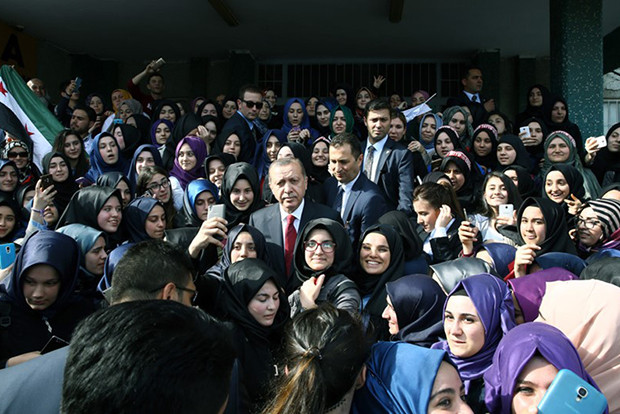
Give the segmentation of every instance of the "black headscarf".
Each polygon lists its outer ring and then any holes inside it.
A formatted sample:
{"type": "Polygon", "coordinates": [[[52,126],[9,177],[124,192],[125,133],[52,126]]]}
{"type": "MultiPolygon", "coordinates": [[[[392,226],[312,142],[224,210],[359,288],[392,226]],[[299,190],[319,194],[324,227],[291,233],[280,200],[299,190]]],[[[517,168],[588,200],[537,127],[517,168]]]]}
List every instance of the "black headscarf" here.
{"type": "Polygon", "coordinates": [[[569,120],[569,106],[564,98],[556,96],[551,99],[549,106],[543,104],[546,112],[544,118],[545,122],[550,133],[558,130],[567,132],[572,136],[575,141],[575,148],[582,154],[585,149],[582,140],[581,132],[577,124],[574,123],[569,120]],[[559,102],[564,103],[566,110],[566,115],[563,122],[559,123],[553,122],[551,115],[553,111],[553,106],[559,102]]]}
{"type": "Polygon", "coordinates": [[[473,156],[465,151],[456,150],[448,153],[443,159],[440,166],[440,171],[445,171],[449,163],[452,163],[456,164],[463,174],[465,179],[464,184],[455,192],[462,207],[468,209],[475,207],[478,196],[482,176],[479,169],[473,160],[473,156]]]}
{"type": "Polygon", "coordinates": [[[517,187],[522,198],[537,196],[539,194],[539,190],[536,185],[530,174],[524,167],[514,164],[503,169],[504,173],[509,170],[514,170],[518,178],[518,185],[517,187]]]}
{"type": "Polygon", "coordinates": [[[46,154],[42,159],[43,174],[49,174],[49,168],[52,158],[60,157],[65,162],[68,170],[68,178],[62,182],[58,182],[54,181],[54,189],[57,193],[54,199],[54,203],[59,210],[59,215],[61,215],[71,199],[74,193],[78,190],[78,186],[75,181],[69,160],[64,154],[56,152],[46,154]]]}
{"type": "Polygon", "coordinates": [[[152,116],[154,120],[160,119],[160,113],[164,106],[170,106],[175,114],[176,115],[174,123],[178,122],[181,117],[180,111],[178,107],[174,101],[167,99],[162,99],[164,100],[159,100],[152,112],[152,116]]]}
{"type": "Polygon", "coordinates": [[[300,232],[295,243],[294,258],[294,262],[295,274],[298,280],[302,283],[312,277],[319,276],[306,264],[304,244],[308,239],[311,232],[318,229],[326,230],[331,236],[336,244],[336,248],[334,252],[334,263],[328,268],[318,273],[325,274],[326,278],[338,274],[343,274],[347,276],[352,273],[353,265],[353,250],[349,236],[343,226],[339,223],[333,220],[325,218],[320,218],[309,221],[300,232]]]}
{"type": "Polygon", "coordinates": [[[390,250],[390,262],[388,267],[382,275],[368,275],[361,267],[357,275],[353,278],[360,290],[362,296],[371,295],[364,309],[371,315],[380,316],[386,305],[386,295],[385,286],[387,282],[393,281],[403,276],[404,268],[404,251],[400,235],[397,232],[391,225],[383,224],[376,224],[367,229],[361,239],[360,247],[362,245],[367,235],[371,233],[378,233],[383,235],[387,240],[390,250]]]}
{"type": "MultiPolygon", "coordinates": [[[[614,179],[619,175],[620,169],[620,151],[616,152],[610,152],[607,146],[598,151],[590,167],[593,172],[596,176],[599,182],[603,182],[603,178],[608,171],[615,175],[614,179]]],[[[607,142],[613,132],[620,127],[620,122],[611,126],[606,133],[607,142]]]]}
{"type": "Polygon", "coordinates": [[[540,84],[535,84],[530,87],[527,92],[526,97],[526,102],[527,102],[525,110],[517,115],[517,124],[523,124],[523,120],[528,118],[535,117],[542,119],[545,115],[546,109],[551,103],[551,94],[548,89],[544,86],[540,84]],[[538,88],[541,92],[542,98],[542,105],[538,107],[534,107],[530,105],[529,100],[529,96],[531,92],[534,88],[538,88]]]}
{"type": "Polygon", "coordinates": [[[151,121],[146,115],[142,114],[133,114],[126,119],[133,119],[140,134],[140,141],[142,145],[151,143],[150,133],[151,125],[151,121]]]}
{"type": "Polygon", "coordinates": [[[219,278],[221,278],[224,272],[231,264],[231,253],[237,238],[242,232],[248,232],[252,237],[254,244],[258,260],[259,259],[269,266],[271,265],[271,260],[268,254],[266,241],[264,235],[256,228],[247,224],[239,224],[228,231],[227,239],[219,262],[208,270],[208,275],[219,278]]]}
{"type": "MultiPolygon", "coordinates": [[[[561,164],[553,164],[551,168],[547,172],[544,177],[542,194],[543,198],[549,199],[544,188],[547,177],[551,171],[558,171],[562,173],[569,187],[571,194],[575,195],[579,200],[583,201],[585,196],[584,181],[583,177],[579,171],[574,167],[568,164],[559,163],[561,164]]],[[[570,193],[569,197],[570,200],[570,193]]]]}
{"type": "Polygon", "coordinates": [[[226,219],[228,222],[228,228],[231,228],[242,222],[245,223],[249,220],[249,216],[255,211],[264,206],[260,197],[259,179],[255,168],[250,164],[243,162],[239,162],[228,166],[222,179],[221,200],[226,207],[226,219]],[[231,203],[230,198],[235,183],[241,179],[245,179],[249,182],[253,192],[254,198],[248,209],[244,211],[239,210],[231,203]]]}
{"type": "Polygon", "coordinates": [[[122,124],[117,127],[121,129],[125,145],[125,148],[121,150],[119,149],[122,155],[125,160],[130,160],[133,156],[135,151],[142,143],[140,135],[140,131],[135,127],[131,125],[127,124],[122,124]]]}
{"type": "Polygon", "coordinates": [[[427,275],[416,274],[403,277],[395,281],[386,283],[386,290],[397,316],[399,331],[396,335],[396,339],[420,346],[428,347],[444,338],[443,319],[443,307],[446,300],[446,295],[438,284],[427,275]]]}
{"type": "Polygon", "coordinates": [[[27,208],[23,207],[24,202],[26,195],[29,191],[35,191],[36,183],[32,183],[24,184],[26,185],[19,186],[15,194],[15,200],[20,209],[21,213],[21,218],[26,222],[28,221],[30,216],[30,212],[27,208]]]}
{"type": "MultiPolygon", "coordinates": [[[[498,145],[505,143],[511,145],[515,149],[516,153],[515,159],[511,165],[518,165],[524,167],[528,171],[532,170],[531,160],[529,154],[525,148],[521,139],[517,136],[509,134],[504,134],[499,140],[498,145]]],[[[509,166],[503,166],[505,168],[509,166]]]]}
{"type": "Polygon", "coordinates": [[[400,235],[402,240],[405,254],[405,261],[409,261],[418,257],[423,253],[423,242],[419,236],[414,225],[407,215],[407,214],[401,211],[394,210],[386,213],[378,219],[378,224],[383,224],[392,225],[400,235]]]}
{"type": "Polygon", "coordinates": [[[575,245],[568,235],[568,227],[566,221],[564,210],[561,206],[550,200],[543,198],[532,197],[525,199],[518,212],[517,217],[518,234],[517,235],[519,244],[522,245],[526,244],[521,235],[520,229],[520,225],[523,213],[527,207],[533,206],[539,207],[543,215],[546,227],[546,236],[543,242],[538,245],[542,248],[535,252],[537,256],[550,252],[563,252],[577,255],[575,245]]]}
{"type": "Polygon", "coordinates": [[[588,265],[580,274],[580,279],[597,279],[620,287],[620,258],[616,257],[604,257],[588,265]]]}
{"type": "Polygon", "coordinates": [[[537,123],[541,128],[542,134],[542,138],[541,142],[537,145],[533,146],[525,146],[526,151],[529,153],[533,163],[536,164],[544,157],[544,142],[546,137],[548,136],[549,132],[545,123],[542,119],[542,117],[531,117],[522,121],[519,127],[529,126],[530,123],[537,123]]]}
{"type": "Polygon", "coordinates": [[[17,175],[15,178],[15,190],[11,192],[7,192],[0,190],[0,194],[7,195],[5,196],[13,197],[20,186],[20,185],[37,184],[35,183],[37,182],[32,180],[25,184],[20,184],[19,177],[19,171],[17,167],[13,161],[2,159],[0,159],[0,170],[1,170],[8,166],[13,167],[17,175]]]}
{"type": "Polygon", "coordinates": [[[497,131],[494,126],[487,124],[480,124],[474,131],[472,138],[472,144],[471,151],[474,158],[477,163],[485,167],[489,170],[495,170],[498,163],[496,153],[497,152],[498,140],[497,131]],[[485,156],[479,156],[474,149],[476,137],[482,132],[486,133],[490,139],[492,144],[492,148],[490,152],[485,156]]]}
{"type": "Polygon", "coordinates": [[[4,237],[0,238],[0,243],[8,243],[12,242],[21,235],[23,235],[24,226],[22,222],[22,208],[10,195],[6,194],[0,194],[0,206],[4,206],[10,208],[15,216],[14,226],[13,230],[6,234],[4,237]]]}
{"type": "MultiPolygon", "coordinates": [[[[328,170],[329,164],[329,156],[328,158],[328,164],[323,167],[319,167],[312,163],[311,171],[307,174],[318,182],[323,184],[331,175],[328,170]]],[[[310,151],[311,158],[313,153],[314,149],[318,143],[326,143],[329,151],[330,142],[326,138],[320,137],[313,141],[310,151]]]]}

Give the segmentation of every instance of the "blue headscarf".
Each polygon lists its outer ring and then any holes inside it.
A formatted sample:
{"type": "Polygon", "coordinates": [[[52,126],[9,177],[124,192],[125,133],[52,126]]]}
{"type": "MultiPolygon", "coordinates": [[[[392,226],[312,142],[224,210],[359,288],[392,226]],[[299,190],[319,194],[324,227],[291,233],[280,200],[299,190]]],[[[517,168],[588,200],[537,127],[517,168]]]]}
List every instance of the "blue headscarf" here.
{"type": "Polygon", "coordinates": [[[102,174],[107,172],[116,171],[126,175],[127,171],[127,164],[121,153],[121,151],[115,138],[110,134],[106,132],[102,132],[95,137],[90,155],[91,168],[87,172],[84,177],[86,179],[91,183],[95,183],[98,177],[102,174]],[[104,137],[111,137],[117,145],[118,151],[118,160],[113,164],[107,164],[102,157],[99,150],[99,141],[104,137]]]}
{"type": "Polygon", "coordinates": [[[98,238],[103,236],[106,240],[106,235],[103,231],[94,229],[94,228],[81,224],[74,223],[60,228],[55,231],[67,235],[76,241],[80,248],[82,254],[80,263],[81,267],[85,268],[85,256],[92,248],[98,239],[98,238]]]}
{"type": "Polygon", "coordinates": [[[200,227],[203,221],[197,215],[195,207],[195,203],[198,196],[202,193],[206,191],[210,192],[213,196],[215,200],[215,203],[219,203],[218,190],[217,186],[211,182],[205,179],[198,179],[190,182],[187,186],[184,193],[183,202],[183,211],[190,225],[196,227],[200,227]]]}
{"type": "Polygon", "coordinates": [[[126,243],[116,248],[110,252],[106,260],[104,270],[104,274],[99,283],[97,289],[102,293],[108,289],[112,287],[112,281],[114,270],[118,263],[124,255],[129,248],[135,245],[135,243],[126,243]]]}
{"type": "Polygon", "coordinates": [[[302,120],[298,128],[305,129],[310,129],[310,124],[309,117],[306,110],[305,104],[303,100],[299,98],[290,98],[286,103],[283,110],[283,125],[281,130],[285,133],[288,134],[293,127],[288,118],[288,114],[290,107],[293,103],[299,103],[301,106],[303,114],[302,120]]]}
{"type": "Polygon", "coordinates": [[[136,164],[138,156],[143,152],[147,151],[151,153],[153,157],[155,165],[163,168],[163,162],[160,154],[156,146],[152,145],[145,144],[138,147],[134,153],[129,169],[128,174],[129,183],[130,189],[135,188],[137,182],[138,176],[136,169],[136,164]]]}
{"type": "Polygon", "coordinates": [[[267,153],[267,145],[268,141],[271,136],[275,136],[282,146],[287,140],[286,135],[283,131],[279,130],[270,129],[263,135],[261,143],[257,148],[253,164],[256,168],[260,180],[267,176],[269,168],[271,161],[267,153]]]}
{"type": "Polygon", "coordinates": [[[123,222],[127,230],[130,242],[135,243],[146,240],[150,240],[151,238],[146,232],[145,227],[145,223],[148,216],[155,206],[159,205],[165,210],[165,208],[161,202],[154,198],[146,197],[140,197],[135,199],[127,206],[123,212],[123,222]]]}
{"type": "Polygon", "coordinates": [[[367,378],[364,386],[355,393],[352,409],[353,414],[371,413],[376,414],[398,414],[427,413],[432,390],[437,373],[443,361],[449,362],[445,351],[425,348],[403,342],[380,342],[373,345],[370,360],[366,363],[367,369],[367,378]]]}

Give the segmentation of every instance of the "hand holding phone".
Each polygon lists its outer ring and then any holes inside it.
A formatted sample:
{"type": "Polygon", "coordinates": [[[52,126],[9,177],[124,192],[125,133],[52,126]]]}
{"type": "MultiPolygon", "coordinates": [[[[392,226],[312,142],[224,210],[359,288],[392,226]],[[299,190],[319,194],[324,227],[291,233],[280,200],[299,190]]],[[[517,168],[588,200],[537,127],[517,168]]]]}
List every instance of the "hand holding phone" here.
{"type": "Polygon", "coordinates": [[[501,204],[499,207],[499,216],[502,217],[512,218],[514,214],[514,206],[511,204],[501,204]]]}
{"type": "Polygon", "coordinates": [[[568,369],[562,369],[556,376],[538,405],[538,412],[541,414],[564,414],[568,413],[583,414],[600,414],[604,412],[607,407],[607,401],[604,395],[593,386],[583,379],[568,369]]]}
{"type": "Polygon", "coordinates": [[[524,126],[519,128],[519,134],[521,137],[522,138],[530,138],[531,136],[529,126],[524,126]]]}
{"type": "Polygon", "coordinates": [[[51,174],[45,174],[40,177],[41,181],[41,187],[43,190],[46,189],[54,184],[51,174]]]}
{"type": "Polygon", "coordinates": [[[157,71],[166,63],[164,59],[162,58],[160,58],[154,62],[151,66],[154,71],[157,71]]]}
{"type": "Polygon", "coordinates": [[[15,259],[15,247],[14,243],[0,244],[0,269],[6,269],[14,263],[15,259]]]}

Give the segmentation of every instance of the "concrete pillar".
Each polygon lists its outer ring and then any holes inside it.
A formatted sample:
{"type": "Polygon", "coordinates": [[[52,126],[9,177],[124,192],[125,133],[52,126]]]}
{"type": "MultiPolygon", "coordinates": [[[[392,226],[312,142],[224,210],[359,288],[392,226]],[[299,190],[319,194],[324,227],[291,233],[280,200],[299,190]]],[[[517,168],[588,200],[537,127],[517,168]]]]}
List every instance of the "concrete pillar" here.
{"type": "Polygon", "coordinates": [[[550,39],[551,61],[551,88],[553,92],[562,96],[567,100],[570,112],[570,119],[580,127],[584,139],[590,136],[604,134],[603,127],[603,49],[602,24],[602,0],[550,0],[550,39]]]}
{"type": "Polygon", "coordinates": [[[256,62],[253,56],[247,51],[231,51],[230,56],[230,69],[229,94],[232,96],[236,96],[240,87],[246,84],[251,83],[256,84],[256,62]]]}
{"type": "Polygon", "coordinates": [[[484,82],[482,91],[482,95],[486,98],[495,100],[496,109],[500,109],[500,62],[500,49],[491,49],[487,50],[478,51],[473,63],[482,69],[484,82]]]}

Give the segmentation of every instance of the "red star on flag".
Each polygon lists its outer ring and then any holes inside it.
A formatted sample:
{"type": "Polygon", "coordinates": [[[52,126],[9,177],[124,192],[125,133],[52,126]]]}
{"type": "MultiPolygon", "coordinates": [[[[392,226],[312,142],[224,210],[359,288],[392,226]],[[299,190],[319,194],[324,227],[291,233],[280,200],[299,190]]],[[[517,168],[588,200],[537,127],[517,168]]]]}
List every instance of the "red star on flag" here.
{"type": "Polygon", "coordinates": [[[1,93],[6,96],[8,92],[4,87],[3,82],[0,81],[0,93],[1,93]]]}
{"type": "Polygon", "coordinates": [[[30,132],[28,129],[28,125],[26,123],[24,126],[26,131],[30,137],[31,136],[34,135],[34,132],[30,132]]]}

